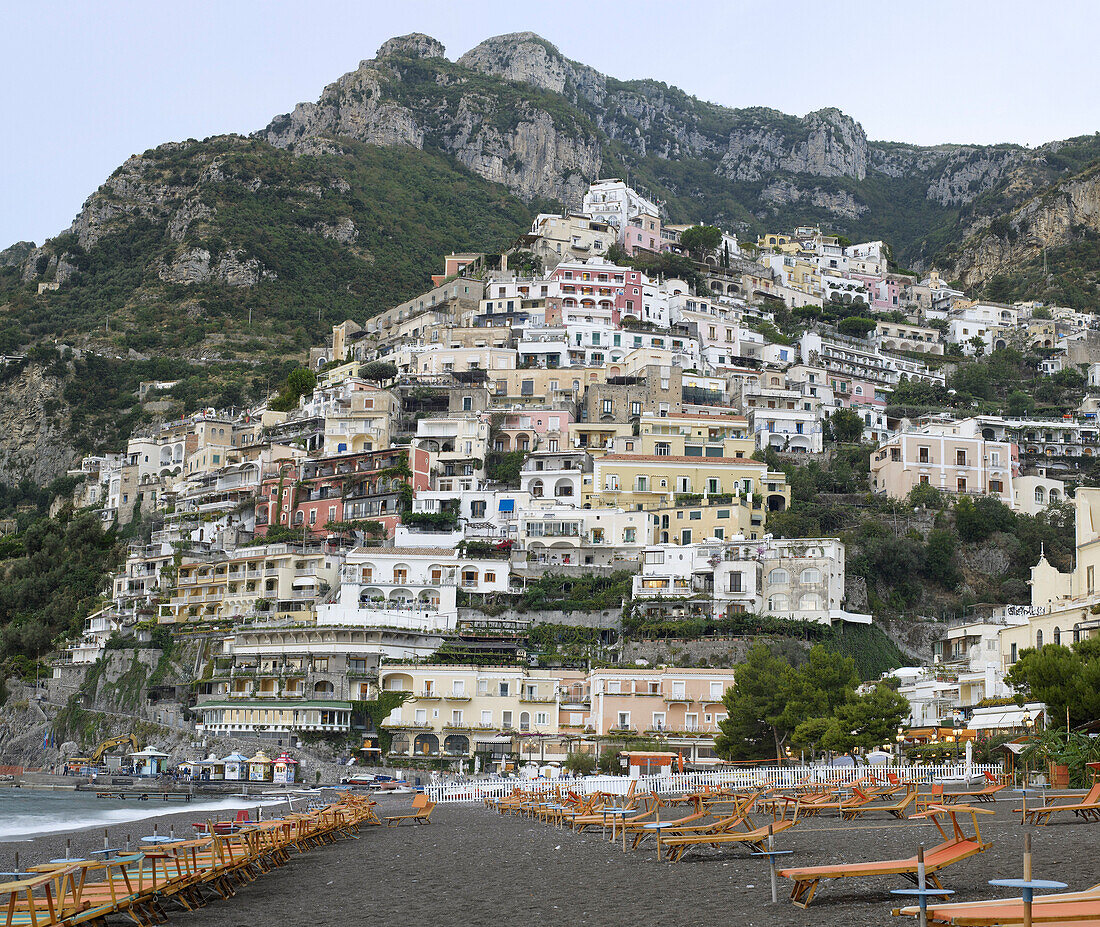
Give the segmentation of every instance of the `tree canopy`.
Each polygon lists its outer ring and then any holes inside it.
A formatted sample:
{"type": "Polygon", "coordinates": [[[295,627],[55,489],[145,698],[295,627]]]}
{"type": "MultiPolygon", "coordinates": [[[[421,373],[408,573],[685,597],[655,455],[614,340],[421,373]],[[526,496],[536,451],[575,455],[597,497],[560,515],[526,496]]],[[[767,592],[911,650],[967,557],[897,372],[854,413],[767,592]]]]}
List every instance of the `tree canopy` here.
{"type": "Polygon", "coordinates": [[[1049,644],[1037,649],[1024,649],[1006,676],[1006,680],[1021,697],[1045,703],[1050,711],[1052,726],[1065,719],[1068,708],[1071,727],[1100,718],[1100,639],[1082,639],[1070,646],[1049,644]]]}
{"type": "Polygon", "coordinates": [[[811,649],[807,663],[795,670],[787,660],[773,654],[765,643],[750,648],[745,663],[737,667],[734,686],[727,690],[724,700],[727,717],[720,725],[721,732],[716,739],[716,750],[723,758],[756,758],[773,755],[781,762],[784,747],[798,725],[812,718],[829,716],[848,700],[858,682],[853,660],[816,645],[811,649]]]}

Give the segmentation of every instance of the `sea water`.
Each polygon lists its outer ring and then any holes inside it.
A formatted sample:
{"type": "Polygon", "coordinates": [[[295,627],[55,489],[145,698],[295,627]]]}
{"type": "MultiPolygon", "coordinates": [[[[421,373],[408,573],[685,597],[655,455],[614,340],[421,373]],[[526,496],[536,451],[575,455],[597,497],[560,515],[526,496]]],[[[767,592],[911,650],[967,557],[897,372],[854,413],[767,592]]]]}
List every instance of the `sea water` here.
{"type": "Polygon", "coordinates": [[[108,799],[101,799],[89,792],[36,790],[25,788],[0,789],[0,842],[29,839],[38,835],[90,828],[98,828],[185,812],[194,812],[198,821],[204,821],[212,814],[277,803],[284,798],[230,797],[207,800],[195,799],[190,802],[164,801],[152,793],[148,801],[108,799]]]}

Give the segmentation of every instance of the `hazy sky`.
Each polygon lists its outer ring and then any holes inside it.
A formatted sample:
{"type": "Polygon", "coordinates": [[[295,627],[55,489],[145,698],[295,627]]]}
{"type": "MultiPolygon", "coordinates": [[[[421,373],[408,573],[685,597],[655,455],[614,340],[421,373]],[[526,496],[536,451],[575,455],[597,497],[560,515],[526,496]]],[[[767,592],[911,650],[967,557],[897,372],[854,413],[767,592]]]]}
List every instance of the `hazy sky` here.
{"type": "Polygon", "coordinates": [[[452,60],[490,35],[532,29],[557,45],[565,55],[622,79],[654,77],[711,101],[732,106],[766,105],[797,115],[834,105],[860,121],[871,138],[921,143],[1010,141],[1032,144],[1100,130],[1100,58],[1095,51],[1100,5],[1092,1],[1038,3],[1013,0],[892,0],[669,2],[592,0],[545,3],[341,0],[220,0],[216,2],[10,2],[0,38],[1,113],[7,141],[0,145],[0,248],[19,239],[40,242],[67,227],[85,199],[126,157],[165,141],[256,130],[300,101],[317,99],[323,86],[354,67],[392,36],[420,30],[443,41],[452,60]]]}

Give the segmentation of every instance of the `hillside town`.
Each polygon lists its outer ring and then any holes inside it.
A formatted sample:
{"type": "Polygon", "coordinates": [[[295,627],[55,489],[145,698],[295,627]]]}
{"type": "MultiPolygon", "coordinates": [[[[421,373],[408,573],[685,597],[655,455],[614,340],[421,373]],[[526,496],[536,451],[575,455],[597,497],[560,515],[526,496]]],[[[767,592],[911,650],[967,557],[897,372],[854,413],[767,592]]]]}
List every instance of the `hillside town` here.
{"type": "MultiPolygon", "coordinates": [[[[985,413],[908,417],[890,414],[898,390],[945,387],[947,362],[1006,349],[1042,349],[1045,373],[1082,369],[1083,382],[1100,385],[1100,334],[1093,316],[1033,303],[1005,305],[969,298],[932,272],[914,276],[894,268],[887,242],[848,243],[813,226],[766,234],[749,244],[715,227],[667,224],[659,204],[616,178],[592,183],[576,213],[544,214],[503,254],[450,254],[425,293],[374,317],[342,321],[277,397],[250,409],[202,409],[132,435],[124,453],[83,458],[73,503],[97,511],[105,524],[152,523],[113,579],[109,599],[55,664],[53,683],[63,701],[116,635],[148,635],[153,627],[202,643],[205,669],[177,707],[200,735],[259,737],[293,747],[299,736],[358,731],[357,704],[405,692],[380,725],[363,728],[366,759],[452,761],[452,768],[505,770],[515,758],[546,763],[614,734],[654,737],[695,765],[712,763],[733,667],[648,665],[604,646],[595,662],[533,652],[523,642],[540,615],[521,604],[548,579],[601,578],[613,592],[603,608],[660,621],[759,617],[825,626],[868,625],[878,616],[850,602],[840,537],[778,537],[768,521],[792,505],[788,474],[774,462],[816,460],[838,439],[870,446],[871,493],[903,504],[927,489],[950,499],[990,496],[1027,515],[1070,501],[1076,508],[1077,567],[1065,575],[1043,560],[1033,570],[1030,603],[1002,607],[941,635],[916,665],[893,672],[911,707],[910,726],[934,741],[945,717],[987,731],[1018,729],[1028,708],[1012,706],[1004,675],[1024,648],[1095,634],[1093,565],[1100,490],[1075,488],[1100,439],[1095,397],[1082,394],[1078,412],[1053,419],[985,413]],[[793,313],[807,323],[796,338],[784,334],[778,320],[793,313]]],[[[598,649],[605,612],[574,610],[553,620],[591,628],[598,649]]],[[[143,383],[142,401],[155,401],[173,382],[143,383]]]]}

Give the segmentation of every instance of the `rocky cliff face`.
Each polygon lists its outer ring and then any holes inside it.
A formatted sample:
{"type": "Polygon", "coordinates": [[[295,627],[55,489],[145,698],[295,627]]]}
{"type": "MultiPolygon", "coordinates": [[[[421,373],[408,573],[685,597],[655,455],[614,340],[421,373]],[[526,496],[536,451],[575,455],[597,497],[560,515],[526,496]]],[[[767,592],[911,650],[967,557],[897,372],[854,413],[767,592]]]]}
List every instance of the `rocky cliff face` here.
{"type": "MultiPolygon", "coordinates": [[[[362,62],[358,69],[325,88],[318,102],[299,104],[290,115],[275,119],[261,135],[271,144],[304,154],[338,150],[340,137],[375,145],[408,145],[422,149],[429,142],[452,154],[459,162],[487,180],[502,183],[526,201],[539,196],[574,202],[591,178],[598,175],[601,163],[599,140],[578,118],[557,119],[535,100],[514,97],[506,101],[472,82],[466,67],[456,67],[443,59],[443,46],[424,35],[411,35],[384,43],[375,59],[362,62]]],[[[541,44],[533,46],[543,53],[543,67],[516,65],[503,68],[537,87],[564,88],[564,81],[545,76],[542,71],[552,66],[541,44]]]]}
{"type": "Polygon", "coordinates": [[[78,458],[69,436],[71,430],[67,410],[60,396],[64,381],[47,375],[43,367],[30,366],[0,386],[0,482],[14,484],[27,477],[43,485],[64,474],[78,458]]]}
{"type": "Polygon", "coordinates": [[[955,264],[955,276],[966,286],[979,286],[999,274],[1008,273],[1024,263],[1041,257],[1043,249],[1063,246],[1078,240],[1085,230],[1100,234],[1100,171],[1092,170],[1054,187],[1048,191],[1027,201],[1005,221],[990,224],[965,243],[955,264]]]}

